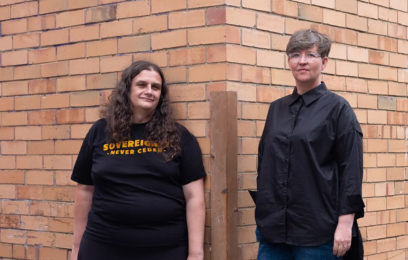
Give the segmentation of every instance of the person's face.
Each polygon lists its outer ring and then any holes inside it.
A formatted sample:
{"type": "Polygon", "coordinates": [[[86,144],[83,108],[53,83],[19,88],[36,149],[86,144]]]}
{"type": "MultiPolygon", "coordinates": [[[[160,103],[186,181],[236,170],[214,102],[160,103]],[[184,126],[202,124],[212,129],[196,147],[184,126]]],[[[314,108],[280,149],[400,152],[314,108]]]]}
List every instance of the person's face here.
{"type": "Polygon", "coordinates": [[[131,85],[129,96],[131,102],[133,107],[133,112],[136,113],[141,112],[145,114],[153,113],[157,106],[159,102],[161,93],[162,85],[162,81],[160,76],[158,72],[151,70],[142,70],[138,75],[133,78],[131,85]]]}
{"type": "Polygon", "coordinates": [[[320,77],[321,73],[325,68],[327,64],[328,58],[326,57],[322,58],[318,53],[316,45],[314,47],[304,50],[291,53],[288,56],[288,63],[294,77],[297,85],[304,85],[304,84],[316,86],[320,84],[320,77]]]}

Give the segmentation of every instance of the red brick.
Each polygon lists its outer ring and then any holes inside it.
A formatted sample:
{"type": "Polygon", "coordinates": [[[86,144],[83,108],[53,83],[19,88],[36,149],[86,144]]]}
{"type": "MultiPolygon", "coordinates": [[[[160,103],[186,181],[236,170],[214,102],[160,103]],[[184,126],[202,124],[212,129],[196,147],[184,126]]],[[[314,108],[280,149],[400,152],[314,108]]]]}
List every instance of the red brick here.
{"type": "Polygon", "coordinates": [[[79,123],[83,122],[85,118],[83,117],[85,116],[84,111],[83,109],[71,109],[67,110],[59,110],[56,115],[57,117],[57,123],[60,124],[64,124],[79,123]]]}
{"type": "Polygon", "coordinates": [[[35,80],[29,81],[28,88],[28,93],[33,94],[46,93],[50,93],[55,92],[55,79],[38,79],[40,80],[35,80]]]}
{"type": "Polygon", "coordinates": [[[56,94],[52,95],[47,95],[42,97],[41,104],[41,108],[45,109],[48,108],[57,108],[68,107],[69,105],[69,95],[67,94],[56,94]]]}
{"type": "Polygon", "coordinates": [[[82,144],[82,140],[57,140],[55,144],[55,154],[66,154],[68,155],[72,154],[76,154],[78,153],[80,149],[82,144]]]}
{"type": "MultiPolygon", "coordinates": [[[[190,45],[208,44],[217,43],[222,43],[226,41],[227,32],[226,31],[226,27],[222,26],[217,26],[219,27],[210,27],[206,28],[190,29],[188,32],[188,41],[190,45]]],[[[164,39],[160,39],[162,40],[157,40],[159,41],[166,40],[164,39]]],[[[179,45],[183,45],[186,43],[182,43],[179,45]]],[[[181,35],[177,37],[182,37],[182,35],[181,35]]]]}
{"type": "Polygon", "coordinates": [[[14,71],[12,67],[0,67],[0,82],[2,81],[13,80],[14,76],[14,71]]]}
{"type": "Polygon", "coordinates": [[[182,65],[193,64],[204,63],[205,61],[205,49],[202,47],[194,47],[196,48],[182,49],[170,50],[169,53],[169,65],[172,66],[182,65]]]}
{"type": "Polygon", "coordinates": [[[9,50],[11,50],[13,48],[12,41],[13,43],[12,38],[12,36],[4,36],[0,38],[0,51],[9,50]]]}
{"type": "Polygon", "coordinates": [[[104,38],[118,36],[128,35],[132,34],[132,20],[128,19],[127,20],[123,20],[110,22],[102,23],[101,26],[101,38],[104,38]]]}
{"type": "Polygon", "coordinates": [[[186,2],[186,0],[174,0],[170,2],[165,0],[151,0],[151,5],[152,13],[158,13],[172,11],[177,10],[184,9],[187,7],[186,2]]]}
{"type": "Polygon", "coordinates": [[[0,111],[9,111],[14,110],[14,97],[0,97],[0,111]]]}
{"type": "Polygon", "coordinates": [[[189,80],[192,82],[198,82],[202,81],[204,82],[216,80],[225,80],[226,78],[226,68],[225,64],[204,64],[206,65],[202,65],[191,67],[190,67],[188,71],[189,75],[189,80]],[[205,74],[201,73],[204,71],[208,72],[205,74]]]}
{"type": "Polygon", "coordinates": [[[207,62],[213,63],[215,62],[219,62],[226,61],[226,45],[222,44],[223,45],[212,45],[207,47],[207,62]]]}
{"type": "Polygon", "coordinates": [[[27,87],[28,85],[26,81],[13,81],[11,82],[6,82],[2,83],[1,90],[2,96],[8,96],[23,95],[28,93],[27,87]]]}
{"type": "Polygon", "coordinates": [[[39,16],[31,17],[28,18],[28,30],[31,31],[37,31],[53,29],[56,27],[56,16],[55,14],[52,14],[48,15],[43,15],[39,16]]]}
{"type": "Polygon", "coordinates": [[[83,74],[94,73],[99,72],[99,58],[91,58],[87,59],[69,60],[69,70],[71,75],[76,74],[83,74]]]}
{"type": "Polygon", "coordinates": [[[57,79],[57,91],[60,92],[71,91],[75,91],[84,90],[86,85],[85,80],[85,76],[70,76],[68,77],[61,77],[57,79]]]}
{"type": "Polygon", "coordinates": [[[262,32],[249,29],[243,29],[242,32],[242,44],[244,45],[262,48],[266,48],[269,49],[271,45],[271,39],[269,33],[262,32]]]}
{"type": "Polygon", "coordinates": [[[40,244],[43,246],[47,246],[49,247],[53,245],[55,238],[55,234],[53,233],[48,232],[32,231],[28,231],[27,234],[27,244],[31,245],[35,245],[40,244]]]}
{"type": "Polygon", "coordinates": [[[255,12],[251,10],[237,8],[233,8],[227,7],[226,10],[226,23],[229,24],[238,25],[248,27],[254,27],[256,23],[256,12],[255,12]]]}
{"type": "Polygon", "coordinates": [[[206,96],[205,85],[201,84],[194,84],[190,85],[171,85],[169,89],[170,100],[175,101],[200,101],[205,100],[206,96]]]}
{"type": "Polygon", "coordinates": [[[42,138],[43,140],[54,139],[65,139],[70,138],[70,126],[68,125],[65,125],[61,126],[43,126],[42,129],[42,138]]]}
{"type": "MultiPolygon", "coordinates": [[[[43,247],[39,249],[39,253],[40,259],[44,259],[63,260],[67,259],[67,250],[55,248],[43,247]]],[[[52,219],[51,220],[52,222],[52,219]]]]}
{"type": "Polygon", "coordinates": [[[2,126],[0,129],[0,140],[13,140],[14,138],[14,127],[6,127],[2,126]]]}
{"type": "MultiPolygon", "coordinates": [[[[44,190],[44,198],[48,200],[65,201],[73,201],[74,187],[45,187],[44,190]]],[[[49,156],[51,157],[49,158],[54,157],[54,158],[52,163],[56,165],[53,166],[57,167],[66,166],[66,159],[64,162],[64,158],[68,159],[68,156],[49,156]],[[58,161],[61,165],[62,166],[58,166],[58,161]]]]}
{"type": "Polygon", "coordinates": [[[134,19],[133,28],[133,33],[136,34],[140,34],[144,33],[162,31],[167,29],[167,15],[160,15],[156,16],[150,16],[139,18],[134,19]]]}
{"type": "Polygon", "coordinates": [[[50,77],[66,75],[69,73],[68,61],[60,61],[62,62],[57,62],[42,64],[41,67],[41,73],[42,77],[50,77]]]}
{"type": "Polygon", "coordinates": [[[65,45],[57,47],[57,59],[59,60],[63,60],[72,59],[81,58],[85,57],[85,43],[75,43],[77,44],[65,45]]]}
{"type": "Polygon", "coordinates": [[[118,19],[132,17],[142,16],[149,15],[150,13],[150,1],[144,0],[140,1],[130,2],[119,3],[117,6],[117,11],[116,15],[118,19]]]}
{"type": "Polygon", "coordinates": [[[14,79],[18,80],[21,79],[27,79],[40,78],[41,76],[41,69],[40,65],[27,65],[25,66],[19,66],[14,68],[14,79]]]}
{"type": "Polygon", "coordinates": [[[211,7],[213,8],[208,8],[206,11],[205,19],[207,25],[211,25],[224,24],[226,21],[226,8],[224,7],[211,7]]]}
{"type": "Polygon", "coordinates": [[[39,95],[28,96],[16,97],[15,100],[15,109],[18,110],[28,110],[39,109],[40,107],[40,105],[41,99],[39,95]]]}
{"type": "Polygon", "coordinates": [[[15,130],[15,139],[18,140],[40,140],[41,138],[41,127],[37,126],[25,126],[23,127],[16,127],[15,130]]]}
{"type": "Polygon", "coordinates": [[[92,126],[89,124],[82,124],[78,125],[72,125],[71,128],[71,137],[74,138],[78,139],[83,139],[90,128],[92,126]]]}
{"type": "Polygon", "coordinates": [[[37,155],[50,154],[54,154],[55,152],[54,141],[52,140],[48,140],[44,141],[32,141],[28,142],[27,154],[34,155],[39,154],[37,155]]]}
{"type": "Polygon", "coordinates": [[[94,24],[96,25],[88,25],[75,27],[70,29],[69,37],[71,42],[75,42],[82,41],[98,39],[100,34],[99,24],[94,24]]]}
{"type": "Polygon", "coordinates": [[[30,2],[29,2],[13,5],[11,7],[11,17],[14,18],[18,18],[23,17],[36,15],[38,12],[38,2],[34,1],[30,2]]]}
{"type": "Polygon", "coordinates": [[[183,46],[187,45],[187,35],[186,30],[178,30],[176,31],[166,32],[158,34],[153,34],[151,40],[151,45],[153,50],[183,46]]]}
{"type": "Polygon", "coordinates": [[[25,112],[7,112],[9,113],[4,113],[1,118],[1,125],[4,126],[11,126],[26,125],[27,123],[27,113],[25,112]]]}
{"type": "Polygon", "coordinates": [[[227,91],[232,91],[237,92],[237,96],[239,101],[256,101],[256,86],[254,85],[250,85],[246,83],[232,82],[228,82],[227,85],[227,91]]]}
{"type": "Polygon", "coordinates": [[[53,47],[50,48],[36,49],[29,50],[29,63],[38,63],[51,62],[56,60],[56,49],[53,47]]]}
{"type": "Polygon", "coordinates": [[[167,68],[163,70],[163,72],[167,81],[167,83],[173,84],[174,83],[182,83],[187,81],[187,71],[186,67],[170,67],[172,68],[167,68]]]}
{"type": "Polygon", "coordinates": [[[0,20],[9,20],[11,15],[10,10],[11,10],[11,6],[3,6],[5,7],[0,7],[0,20]]]}
{"type": "Polygon", "coordinates": [[[65,0],[41,0],[39,4],[39,8],[40,14],[49,13],[65,10],[68,8],[68,2],[65,0]]]}
{"type": "Polygon", "coordinates": [[[85,19],[86,23],[104,22],[108,21],[113,20],[116,18],[116,6],[114,5],[109,5],[105,6],[101,6],[93,8],[87,9],[86,12],[86,17],[85,19]]]}
{"type": "Polygon", "coordinates": [[[191,27],[195,27],[205,25],[205,14],[204,10],[192,10],[194,11],[173,12],[169,14],[169,29],[182,28],[191,27]]]}
{"type": "MultiPolygon", "coordinates": [[[[125,53],[134,52],[149,51],[151,48],[150,36],[146,35],[142,35],[144,36],[124,37],[118,40],[118,53],[125,53]]],[[[112,49],[115,50],[117,49],[112,49]]]]}
{"type": "Polygon", "coordinates": [[[285,1],[286,0],[274,0],[271,7],[273,13],[295,17],[297,17],[298,13],[298,7],[297,3],[285,1]]]}
{"type": "Polygon", "coordinates": [[[94,106],[99,105],[100,101],[100,96],[98,92],[94,91],[89,92],[87,91],[88,92],[83,92],[71,93],[70,99],[70,103],[71,107],[77,107],[94,106]]]}
{"type": "Polygon", "coordinates": [[[117,53],[117,40],[115,39],[107,39],[109,40],[105,40],[89,42],[86,45],[86,52],[88,57],[93,56],[101,56],[115,54],[117,53]]]}
{"type": "Polygon", "coordinates": [[[41,46],[54,45],[66,43],[68,42],[69,34],[69,30],[67,29],[61,29],[59,30],[55,30],[43,32],[41,34],[41,46]]]}
{"type": "Polygon", "coordinates": [[[72,11],[64,12],[56,14],[56,27],[58,28],[84,24],[85,20],[85,10],[78,10],[76,11],[72,11]]]}
{"type": "Polygon", "coordinates": [[[130,55],[125,55],[123,56],[117,56],[101,58],[100,63],[100,72],[103,73],[117,71],[122,71],[132,63],[132,56],[130,55]]]}
{"type": "Polygon", "coordinates": [[[28,54],[27,50],[17,50],[19,51],[15,51],[3,52],[1,56],[1,64],[4,66],[19,65],[28,63],[28,54]]]}
{"type": "Polygon", "coordinates": [[[23,141],[5,141],[1,142],[1,148],[2,154],[25,154],[27,151],[27,143],[23,141]]]}
{"type": "Polygon", "coordinates": [[[21,33],[27,32],[27,19],[25,18],[16,20],[3,21],[1,24],[1,29],[2,35],[12,34],[21,33]]]}
{"type": "Polygon", "coordinates": [[[106,73],[108,74],[103,74],[87,75],[86,82],[87,82],[86,87],[88,89],[102,89],[111,88],[115,87],[115,86],[117,82],[117,74],[115,73],[106,73]]]}

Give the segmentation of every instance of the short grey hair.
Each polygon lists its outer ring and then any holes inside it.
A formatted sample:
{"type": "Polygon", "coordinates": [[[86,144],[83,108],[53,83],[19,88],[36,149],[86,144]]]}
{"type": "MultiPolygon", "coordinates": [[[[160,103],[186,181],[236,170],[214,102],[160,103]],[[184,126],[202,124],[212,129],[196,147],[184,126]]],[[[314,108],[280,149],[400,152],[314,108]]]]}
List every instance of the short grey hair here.
{"type": "Polygon", "coordinates": [[[297,31],[291,36],[286,48],[286,54],[288,55],[291,53],[308,49],[316,46],[318,50],[319,55],[323,58],[328,56],[330,51],[331,45],[331,41],[328,36],[320,33],[312,29],[301,30],[297,31]]]}

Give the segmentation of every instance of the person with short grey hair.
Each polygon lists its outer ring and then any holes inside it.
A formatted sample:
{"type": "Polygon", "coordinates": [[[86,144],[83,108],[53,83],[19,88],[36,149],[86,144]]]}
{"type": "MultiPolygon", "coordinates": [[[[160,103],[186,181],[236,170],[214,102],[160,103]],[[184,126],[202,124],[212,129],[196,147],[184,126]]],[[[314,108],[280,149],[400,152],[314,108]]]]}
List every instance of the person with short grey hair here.
{"type": "Polygon", "coordinates": [[[357,252],[358,259],[363,257],[362,246],[355,250],[350,250],[352,238],[359,235],[356,219],[364,216],[364,203],[362,199],[363,156],[362,147],[362,131],[352,108],[345,99],[328,90],[322,79],[322,74],[328,63],[331,41],[328,37],[314,30],[307,29],[295,32],[291,37],[286,49],[289,67],[295,80],[296,85],[291,95],[279,99],[271,103],[262,136],[259,144],[256,207],[255,215],[257,226],[256,234],[259,242],[258,260],[275,259],[290,260],[341,259],[349,251],[357,252]]]}

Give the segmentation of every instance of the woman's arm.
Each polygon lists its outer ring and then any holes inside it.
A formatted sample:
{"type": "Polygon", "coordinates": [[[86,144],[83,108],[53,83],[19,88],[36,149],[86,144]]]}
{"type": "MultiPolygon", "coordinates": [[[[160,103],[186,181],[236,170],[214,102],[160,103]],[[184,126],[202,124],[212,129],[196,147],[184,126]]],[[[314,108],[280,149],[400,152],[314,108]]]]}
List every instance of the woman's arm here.
{"type": "Polygon", "coordinates": [[[203,177],[201,179],[191,182],[183,186],[183,190],[186,201],[186,213],[188,232],[189,252],[188,256],[188,260],[199,259],[204,259],[204,249],[203,251],[205,220],[205,205],[204,196],[203,177]]]}
{"type": "Polygon", "coordinates": [[[79,247],[86,225],[89,211],[90,211],[93,196],[94,186],[88,185],[78,184],[76,188],[75,194],[74,215],[74,225],[73,244],[71,258],[71,260],[77,260],[79,247]]]}

